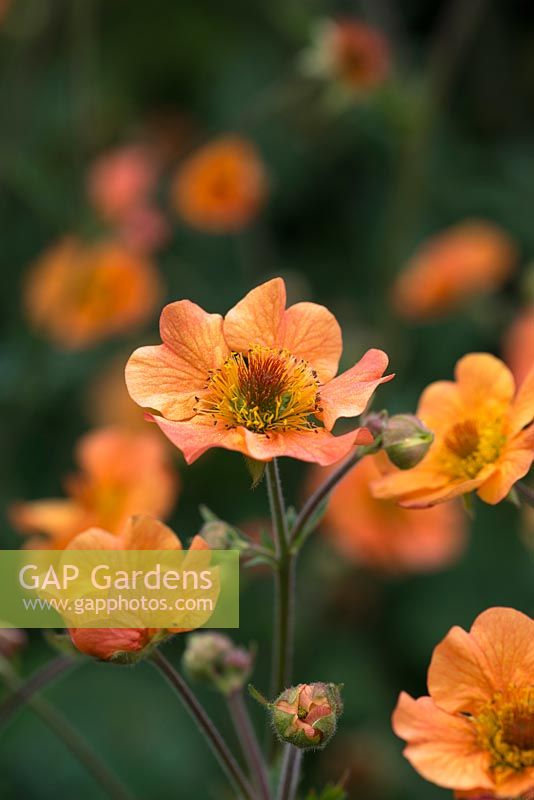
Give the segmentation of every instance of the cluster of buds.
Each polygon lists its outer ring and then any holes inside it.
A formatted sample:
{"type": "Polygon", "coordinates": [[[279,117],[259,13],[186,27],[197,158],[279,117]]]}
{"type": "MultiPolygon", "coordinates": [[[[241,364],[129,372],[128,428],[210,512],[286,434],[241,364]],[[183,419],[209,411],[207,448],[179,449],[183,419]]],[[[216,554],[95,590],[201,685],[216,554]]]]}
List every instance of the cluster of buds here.
{"type": "Polygon", "coordinates": [[[253,653],[249,650],[235,645],[229,637],[221,634],[209,632],[202,632],[189,635],[183,658],[183,668],[187,675],[193,680],[205,683],[227,696],[242,689],[248,680],[252,670],[254,658],[253,653]]]}
{"type": "Polygon", "coordinates": [[[386,411],[368,413],[364,421],[365,425],[381,445],[391,462],[400,469],[404,470],[411,469],[421,462],[426,455],[434,439],[433,433],[413,414],[400,414],[389,417],[386,411]]]}
{"type": "Polygon", "coordinates": [[[341,687],[331,683],[316,682],[309,684],[302,684],[286,689],[272,704],[268,704],[270,711],[274,730],[279,740],[301,749],[323,749],[335,734],[338,720],[342,712],[343,708],[340,692],[341,687]]]}

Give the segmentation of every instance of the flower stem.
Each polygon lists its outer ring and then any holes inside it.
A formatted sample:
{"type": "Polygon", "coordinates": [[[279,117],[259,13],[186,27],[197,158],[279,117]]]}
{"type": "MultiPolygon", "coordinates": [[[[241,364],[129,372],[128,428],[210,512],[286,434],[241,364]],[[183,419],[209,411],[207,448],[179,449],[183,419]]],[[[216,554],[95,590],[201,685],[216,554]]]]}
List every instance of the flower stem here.
{"type": "Polygon", "coordinates": [[[284,500],[277,462],[274,458],[266,467],[267,486],[274,534],[277,563],[275,577],[275,607],[276,611],[273,653],[273,674],[272,683],[273,695],[277,697],[291,682],[295,610],[295,555],[289,546],[289,537],[284,500]]]}
{"type": "Polygon", "coordinates": [[[522,499],[525,500],[526,504],[530,506],[534,506],[534,489],[528,486],[522,481],[519,481],[514,484],[514,488],[522,499]]]}
{"type": "Polygon", "coordinates": [[[81,660],[64,655],[60,655],[46,663],[43,667],[37,670],[9,696],[0,705],[0,728],[8,723],[16,712],[22,707],[37,693],[54,682],[62,675],[81,663],[81,660]]]}
{"type": "Polygon", "coordinates": [[[155,650],[151,657],[152,663],[162,674],[176,691],[187,710],[205,737],[220,765],[234,787],[238,791],[238,795],[246,800],[257,800],[251,786],[218,730],[196,698],[192,691],[181,676],[159,650],[155,650]]]}
{"type": "MultiPolygon", "coordinates": [[[[48,726],[92,776],[109,798],[113,800],[133,800],[133,796],[80,732],[72,725],[66,717],[45,699],[32,693],[26,696],[25,702],[31,710],[41,718],[44,723],[48,726]]],[[[22,695],[25,685],[13,669],[6,662],[2,662],[1,669],[1,676],[12,691],[22,695]]]]}
{"type": "Polygon", "coordinates": [[[278,789],[277,800],[294,800],[300,777],[301,764],[303,751],[287,743],[285,747],[280,781],[278,789]]]}
{"type": "Polygon", "coordinates": [[[329,495],[336,486],[355,465],[366,455],[376,451],[376,445],[358,448],[352,455],[333,472],[329,476],[308,499],[299,513],[292,528],[290,535],[290,546],[293,551],[298,551],[308,535],[307,524],[319,506],[329,495]]]}
{"type": "Polygon", "coordinates": [[[265,763],[244,699],[242,691],[238,690],[227,695],[227,702],[230,714],[247,763],[252,781],[258,789],[258,797],[262,800],[270,800],[271,796],[267,771],[265,763]]]}

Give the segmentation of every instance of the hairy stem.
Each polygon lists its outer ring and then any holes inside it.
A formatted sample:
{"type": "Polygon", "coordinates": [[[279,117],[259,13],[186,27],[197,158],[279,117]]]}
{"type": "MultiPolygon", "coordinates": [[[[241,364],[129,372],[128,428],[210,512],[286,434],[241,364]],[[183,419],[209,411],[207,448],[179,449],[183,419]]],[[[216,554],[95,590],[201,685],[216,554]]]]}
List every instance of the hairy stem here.
{"type": "Polygon", "coordinates": [[[280,781],[278,789],[277,800],[294,800],[299,782],[302,758],[302,750],[286,743],[285,747],[280,781]]]}
{"type": "Polygon", "coordinates": [[[152,664],[159,670],[176,692],[185,707],[206,739],[220,765],[240,797],[246,800],[256,800],[255,793],[220,733],[185,681],[160,651],[156,649],[151,657],[152,664]]]}
{"type": "Polygon", "coordinates": [[[277,462],[273,460],[267,463],[266,474],[277,561],[275,576],[275,623],[273,653],[273,670],[272,685],[273,695],[277,696],[290,684],[292,667],[295,609],[295,556],[290,547],[284,500],[277,462]]]}
{"type": "Polygon", "coordinates": [[[250,776],[258,791],[258,797],[262,800],[270,800],[271,794],[266,766],[245,702],[242,691],[238,690],[229,694],[227,700],[229,711],[245,758],[248,766],[250,776]]]}

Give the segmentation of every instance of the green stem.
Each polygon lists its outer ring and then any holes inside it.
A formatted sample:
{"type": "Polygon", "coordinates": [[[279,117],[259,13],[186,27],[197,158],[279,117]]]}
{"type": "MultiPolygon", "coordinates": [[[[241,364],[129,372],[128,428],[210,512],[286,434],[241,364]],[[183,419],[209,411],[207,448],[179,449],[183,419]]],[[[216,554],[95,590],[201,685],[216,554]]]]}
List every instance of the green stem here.
{"type": "Polygon", "coordinates": [[[273,651],[273,675],[272,682],[273,696],[277,696],[290,684],[291,680],[295,618],[295,555],[290,548],[286,517],[286,513],[277,461],[274,459],[266,465],[267,486],[273,527],[277,565],[275,575],[275,625],[273,651]]]}
{"type": "Polygon", "coordinates": [[[289,744],[285,745],[281,776],[277,796],[277,800],[294,800],[299,782],[300,776],[302,757],[303,751],[289,744]]]}
{"type": "Polygon", "coordinates": [[[526,501],[527,505],[534,507],[534,489],[528,486],[522,481],[519,481],[515,483],[513,488],[517,491],[518,495],[526,501]]]}
{"type": "MultiPolygon", "coordinates": [[[[92,776],[109,798],[113,800],[133,800],[133,796],[80,732],[75,728],[64,715],[42,697],[31,694],[26,698],[26,704],[48,726],[92,776]]],[[[23,692],[25,684],[6,662],[2,662],[1,675],[11,690],[19,694],[23,692]]]]}
{"type": "Polygon", "coordinates": [[[37,693],[54,682],[62,675],[81,663],[81,659],[76,659],[65,655],[61,655],[48,662],[41,668],[37,670],[9,696],[0,705],[0,728],[8,723],[16,712],[21,708],[37,693]]]}
{"type": "Polygon", "coordinates": [[[242,690],[237,690],[229,694],[226,699],[235,730],[248,766],[251,779],[258,790],[258,799],[263,800],[270,800],[271,796],[267,771],[265,763],[245,702],[242,690]]]}
{"type": "Polygon", "coordinates": [[[152,663],[161,673],[173,688],[202,733],[205,737],[220,765],[239,795],[247,800],[257,800],[252,788],[220,733],[182,677],[162,654],[159,650],[155,650],[151,657],[152,663]]]}

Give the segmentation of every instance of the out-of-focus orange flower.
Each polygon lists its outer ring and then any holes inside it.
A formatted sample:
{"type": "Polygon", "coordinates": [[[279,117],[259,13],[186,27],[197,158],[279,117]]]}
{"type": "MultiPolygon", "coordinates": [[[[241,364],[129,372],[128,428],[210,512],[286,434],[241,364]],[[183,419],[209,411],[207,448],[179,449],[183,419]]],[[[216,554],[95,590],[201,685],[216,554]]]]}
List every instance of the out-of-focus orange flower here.
{"type": "Polygon", "coordinates": [[[207,233],[222,233],[239,231],[256,216],[266,196],[267,182],[264,165],[251,142],[236,136],[226,136],[205,145],[190,156],[179,169],[172,187],[172,200],[178,214],[191,226],[207,233]]]}
{"type": "Polygon", "coordinates": [[[337,418],[361,415],[376,387],[393,376],[382,377],[389,359],[381,350],[369,350],[356,365],[335,378],[342,349],[341,331],[335,318],[325,307],[311,303],[299,303],[286,309],[286,294],[284,280],[276,278],[254,289],[222,318],[220,314],[210,314],[186,299],[164,307],[159,324],[163,345],[139,348],[131,357],[126,369],[127,386],[132,398],[143,407],[156,412],[152,418],[190,464],[212,446],[236,450],[261,462],[282,455],[326,465],[339,460],[356,445],[372,443],[372,435],[360,428],[340,436],[333,436],[332,430],[337,418]]]}
{"type": "Polygon", "coordinates": [[[28,274],[25,289],[25,305],[30,322],[58,346],[69,350],[88,347],[101,340],[127,332],[144,322],[153,312],[161,293],[161,284],[158,272],[152,263],[118,242],[108,241],[85,243],[73,236],[63,240],[44,253],[28,274]]]}
{"type": "Polygon", "coordinates": [[[158,175],[156,165],[148,148],[138,145],[126,145],[99,156],[91,166],[87,179],[87,191],[92,204],[102,217],[112,222],[124,219],[131,211],[146,203],[148,197],[155,188],[158,175]]]}
{"type": "MultiPolygon", "coordinates": [[[[68,630],[72,640],[77,649],[90,656],[101,660],[131,663],[141,657],[145,650],[169,634],[184,632],[185,629],[171,629],[165,630],[150,628],[78,628],[68,630]]],[[[172,530],[159,521],[149,516],[141,515],[130,518],[119,536],[98,528],[90,529],[75,537],[68,546],[68,550],[182,550],[181,543],[172,530]]],[[[194,536],[189,550],[208,550],[208,546],[200,536],[194,536]]]]}
{"type": "Polygon", "coordinates": [[[428,675],[429,696],[415,700],[405,693],[401,694],[393,718],[393,727],[396,734],[408,743],[404,755],[423,777],[440,786],[479,797],[516,798],[534,790],[534,621],[520,612],[505,608],[492,608],[482,613],[475,621],[469,633],[458,627],[453,627],[434,651],[428,675]]]}
{"type": "Polygon", "coordinates": [[[494,224],[481,221],[470,221],[455,226],[433,237],[422,244],[406,268],[398,277],[393,289],[393,304],[398,314],[408,319],[423,320],[441,316],[456,308],[463,300],[481,293],[495,290],[506,281],[514,269],[517,256],[516,248],[508,235],[494,224]]]}
{"type": "Polygon", "coordinates": [[[477,790],[473,792],[455,792],[454,797],[458,800],[467,800],[465,799],[474,800],[534,800],[534,788],[532,790],[515,797],[499,798],[497,795],[490,792],[481,792],[477,790]]]}
{"type": "Polygon", "coordinates": [[[527,308],[514,321],[504,336],[503,351],[504,359],[510,368],[517,383],[521,383],[534,365],[534,308],[527,308]]]}
{"type": "Polygon", "coordinates": [[[391,68],[391,55],[388,41],[380,31],[360,21],[344,19],[323,21],[318,27],[311,46],[304,54],[303,64],[306,71],[319,77],[325,77],[338,81],[352,93],[368,93],[382,84],[389,75],[391,68]]]}
{"type": "Polygon", "coordinates": [[[64,549],[73,538],[90,527],[101,527],[115,534],[119,534],[130,516],[136,514],[151,514],[164,517],[169,513],[175,501],[178,488],[178,478],[169,466],[166,449],[159,437],[150,432],[137,433],[117,427],[93,431],[80,439],[75,455],[81,471],[66,480],[67,499],[42,500],[16,504],[11,511],[12,523],[23,533],[32,535],[27,544],[29,548],[64,549]]]}
{"type": "Polygon", "coordinates": [[[422,394],[416,415],[433,431],[435,438],[426,456],[414,469],[393,473],[374,482],[372,488],[375,497],[394,499],[408,507],[423,507],[474,491],[487,503],[496,504],[505,498],[514,484],[529,471],[534,454],[534,369],[516,392],[513,375],[502,361],[489,354],[475,353],[464,357],[456,364],[455,381],[439,381],[430,385],[422,394]]]}
{"type": "MultiPolygon", "coordinates": [[[[459,556],[465,543],[465,515],[455,503],[446,503],[429,509],[417,510],[404,509],[390,500],[380,500],[373,497],[370,485],[384,474],[381,454],[374,457],[366,457],[338,484],[331,496],[324,520],[326,534],[343,556],[359,564],[391,573],[418,572],[430,571],[446,566],[459,556]]],[[[312,490],[324,480],[332,469],[324,470],[315,469],[310,484],[312,490]]]]}

